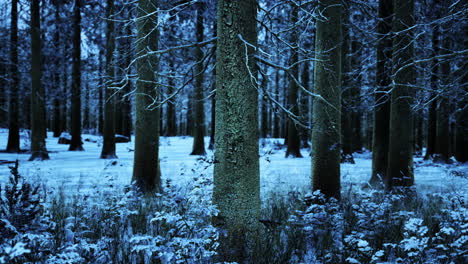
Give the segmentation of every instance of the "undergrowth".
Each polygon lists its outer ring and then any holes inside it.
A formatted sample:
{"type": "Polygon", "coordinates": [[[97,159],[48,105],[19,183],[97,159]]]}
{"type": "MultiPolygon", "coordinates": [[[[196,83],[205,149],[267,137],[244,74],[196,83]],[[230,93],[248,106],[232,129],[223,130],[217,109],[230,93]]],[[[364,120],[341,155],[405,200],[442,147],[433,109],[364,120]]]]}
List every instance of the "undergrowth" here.
{"type": "MultiPolygon", "coordinates": [[[[163,186],[164,192],[160,194],[144,195],[130,185],[122,191],[116,188],[95,188],[91,194],[76,194],[71,196],[62,189],[48,190],[27,182],[19,174],[17,165],[11,168],[10,182],[0,186],[0,263],[139,263],[211,263],[218,247],[218,237],[220,232],[211,225],[211,218],[218,213],[211,201],[213,182],[204,175],[207,166],[201,160],[196,168],[191,170],[194,179],[186,186],[177,186],[168,181],[163,186]]],[[[362,190],[345,187],[341,201],[326,198],[319,192],[305,194],[297,191],[282,195],[274,193],[267,195],[263,204],[260,235],[256,239],[250,263],[468,263],[468,214],[466,194],[448,193],[436,193],[422,194],[410,189],[392,195],[379,190],[362,190]]]]}

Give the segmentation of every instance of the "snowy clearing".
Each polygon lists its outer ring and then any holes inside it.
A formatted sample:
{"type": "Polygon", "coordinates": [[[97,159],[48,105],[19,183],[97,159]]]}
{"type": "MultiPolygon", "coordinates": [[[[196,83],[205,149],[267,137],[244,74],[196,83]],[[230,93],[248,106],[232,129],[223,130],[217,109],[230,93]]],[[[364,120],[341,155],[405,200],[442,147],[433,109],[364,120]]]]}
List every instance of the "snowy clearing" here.
{"type": "MultiPolygon", "coordinates": [[[[84,134],[83,139],[85,152],[70,152],[67,145],[58,144],[58,138],[54,138],[48,132],[47,147],[50,152],[50,160],[46,161],[28,162],[29,153],[16,154],[0,153],[0,160],[19,160],[21,174],[27,178],[54,188],[62,187],[69,192],[85,192],[91,190],[96,186],[108,186],[112,185],[123,186],[130,183],[132,174],[133,158],[133,142],[117,144],[118,160],[99,160],[102,137],[84,134]],[[84,141],[91,138],[98,143],[84,141]]],[[[310,159],[306,149],[301,150],[304,158],[285,158],[285,148],[279,149],[275,148],[275,142],[283,142],[283,139],[262,139],[260,145],[261,195],[273,192],[288,192],[294,190],[303,190],[310,187],[310,159]]],[[[207,176],[212,177],[212,167],[207,163],[200,163],[199,156],[193,156],[189,155],[192,145],[192,137],[161,137],[160,152],[162,175],[163,181],[169,179],[177,184],[183,185],[195,176],[190,170],[202,165],[207,176]]],[[[468,181],[468,164],[457,163],[449,165],[435,164],[424,161],[420,158],[415,158],[415,182],[419,191],[437,191],[466,192],[468,181]],[[453,171],[457,172],[458,176],[453,175],[453,171]]],[[[356,164],[341,164],[341,176],[345,191],[351,186],[358,188],[365,185],[371,174],[371,153],[354,154],[356,164]]],[[[5,149],[9,130],[1,129],[0,134],[0,149],[5,149]]],[[[4,182],[9,174],[8,165],[0,165],[0,182],[4,182]]],[[[24,150],[27,143],[27,136],[23,131],[21,139],[21,145],[24,150]]],[[[207,149],[208,153],[205,159],[212,160],[213,153],[207,149]]],[[[208,144],[209,138],[204,140],[208,144]]]]}

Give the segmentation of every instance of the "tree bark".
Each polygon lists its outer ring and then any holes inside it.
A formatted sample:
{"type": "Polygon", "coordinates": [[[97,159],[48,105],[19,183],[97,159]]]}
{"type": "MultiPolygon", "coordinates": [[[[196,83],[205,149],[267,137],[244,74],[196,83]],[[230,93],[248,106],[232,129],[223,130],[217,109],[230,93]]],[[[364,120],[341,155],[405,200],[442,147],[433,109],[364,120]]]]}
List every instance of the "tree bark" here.
{"type": "Polygon", "coordinates": [[[415,66],[406,66],[414,61],[413,32],[411,28],[414,24],[414,0],[394,0],[394,7],[395,17],[393,23],[393,32],[397,33],[393,39],[393,55],[394,85],[391,94],[390,127],[388,164],[386,182],[386,188],[390,190],[394,187],[405,186],[410,186],[414,184],[413,160],[413,115],[411,107],[414,91],[412,86],[415,85],[415,66]]]}
{"type": "Polygon", "coordinates": [[[391,83],[392,38],[391,34],[392,30],[393,6],[393,1],[379,0],[379,21],[377,27],[378,36],[377,51],[377,65],[376,80],[377,88],[375,92],[375,105],[374,109],[372,151],[372,174],[370,182],[374,186],[378,184],[386,182],[386,172],[388,168],[389,134],[390,104],[390,98],[388,95],[391,83]]]}
{"type": "Polygon", "coordinates": [[[16,153],[20,152],[19,118],[19,81],[18,77],[19,73],[18,68],[18,7],[18,0],[12,0],[11,19],[10,53],[10,75],[11,81],[10,85],[9,108],[8,112],[9,116],[9,128],[8,141],[6,151],[12,153],[16,153]]]}
{"type": "Polygon", "coordinates": [[[160,87],[157,84],[157,73],[159,69],[159,59],[157,55],[151,54],[147,52],[158,50],[159,34],[159,30],[155,29],[158,23],[157,9],[159,5],[157,0],[139,0],[138,5],[138,10],[136,49],[136,56],[146,56],[137,61],[137,73],[138,77],[136,85],[137,92],[136,97],[135,147],[133,175],[132,180],[142,191],[146,192],[161,191],[161,184],[159,164],[160,109],[159,106],[152,106],[154,100],[158,100],[160,87]],[[147,14],[155,14],[147,17],[147,14]]]}
{"type": "Polygon", "coordinates": [[[440,50],[439,45],[439,36],[440,34],[438,25],[436,25],[433,30],[432,39],[432,49],[433,55],[431,77],[431,84],[430,101],[428,113],[427,132],[427,147],[424,159],[426,160],[431,159],[435,152],[436,146],[437,124],[437,97],[436,93],[438,84],[438,80],[439,62],[436,56],[439,54],[440,50]]]}
{"type": "Polygon", "coordinates": [[[115,76],[114,69],[114,56],[113,56],[115,48],[115,36],[114,23],[112,19],[114,10],[114,0],[107,0],[107,12],[106,17],[108,18],[107,22],[106,59],[106,72],[105,95],[104,109],[103,146],[100,159],[113,159],[117,158],[116,152],[115,135],[115,104],[114,91],[112,88],[115,76]]]}
{"type": "Polygon", "coordinates": [[[341,123],[341,50],[342,34],[341,19],[342,5],[340,0],[326,0],[320,2],[318,11],[328,19],[325,21],[318,19],[316,29],[316,40],[315,44],[316,64],[314,70],[314,92],[322,97],[325,100],[314,100],[313,107],[313,118],[314,122],[311,141],[312,143],[312,184],[313,190],[319,190],[328,197],[340,198],[340,145],[341,123]]]}
{"type": "Polygon", "coordinates": [[[351,65],[350,44],[350,36],[348,27],[349,25],[349,11],[345,10],[343,13],[343,18],[342,31],[343,37],[341,65],[342,69],[342,86],[341,113],[342,117],[341,122],[341,144],[342,148],[341,153],[341,162],[354,164],[355,162],[353,156],[354,149],[353,142],[354,137],[353,124],[353,111],[355,110],[353,106],[354,102],[353,99],[352,88],[353,84],[351,76],[352,69],[351,65]]]}
{"type": "Polygon", "coordinates": [[[235,261],[240,263],[249,258],[258,229],[258,222],[260,214],[260,186],[258,134],[258,91],[256,85],[251,79],[251,75],[257,76],[253,49],[249,45],[257,46],[257,1],[253,0],[238,1],[218,0],[217,23],[218,34],[217,47],[217,69],[216,116],[214,182],[213,200],[220,211],[218,216],[214,220],[215,225],[228,231],[228,238],[221,241],[220,255],[221,261],[235,261]],[[249,42],[247,46],[243,41],[249,42]]]}
{"type": "Polygon", "coordinates": [[[31,98],[31,107],[32,111],[31,122],[31,154],[30,161],[37,160],[45,160],[49,159],[45,141],[46,135],[45,104],[45,92],[41,82],[42,70],[41,45],[40,9],[40,0],[32,0],[30,8],[31,12],[31,81],[32,85],[31,98]]]}
{"type": "Polygon", "coordinates": [[[81,0],[75,0],[73,14],[74,12],[73,37],[72,76],[71,99],[71,141],[69,151],[84,151],[82,144],[81,134],[82,130],[81,119],[81,12],[81,0]]]}
{"type": "MultiPolygon", "coordinates": [[[[286,157],[293,156],[291,157],[300,158],[302,157],[300,150],[300,138],[299,133],[296,122],[292,118],[288,118],[287,125],[288,132],[287,135],[287,144],[286,157]]],[[[291,42],[294,47],[291,52],[291,75],[293,75],[296,80],[299,80],[299,58],[298,47],[299,43],[298,38],[298,30],[297,28],[292,31],[291,36],[291,42]]],[[[288,109],[291,113],[297,117],[299,116],[298,101],[298,92],[299,88],[296,82],[292,78],[289,82],[288,99],[288,109]]],[[[298,7],[294,6],[292,9],[291,23],[296,24],[298,20],[298,7]]]]}
{"type": "MultiPolygon", "coordinates": [[[[194,107],[195,105],[194,119],[193,136],[194,138],[192,151],[190,155],[206,155],[204,139],[205,133],[204,105],[203,86],[204,75],[203,62],[203,52],[202,47],[199,46],[195,48],[195,58],[197,62],[196,66],[195,77],[195,86],[194,107]]],[[[203,13],[205,8],[204,3],[201,2],[196,5],[197,6],[196,25],[196,38],[198,43],[203,42],[204,38],[204,34],[203,13]]]]}
{"type": "MultiPolygon", "coordinates": [[[[175,102],[175,98],[173,98],[167,102],[167,123],[166,136],[172,137],[177,135],[177,126],[176,115],[175,102]]],[[[173,94],[174,90],[175,83],[173,78],[171,76],[168,81],[168,93],[169,95],[173,94]]],[[[174,64],[171,57],[170,59],[169,57],[169,68],[171,72],[174,70],[174,64]]]]}
{"type": "MultiPolygon", "coordinates": [[[[450,62],[447,60],[443,60],[440,65],[440,71],[441,79],[438,96],[437,105],[436,141],[435,160],[441,162],[448,163],[450,160],[450,132],[449,128],[450,108],[448,96],[450,77],[450,62]]],[[[449,28],[445,22],[442,32],[443,34],[442,45],[440,51],[440,55],[446,55],[450,53],[450,43],[449,28]]]]}

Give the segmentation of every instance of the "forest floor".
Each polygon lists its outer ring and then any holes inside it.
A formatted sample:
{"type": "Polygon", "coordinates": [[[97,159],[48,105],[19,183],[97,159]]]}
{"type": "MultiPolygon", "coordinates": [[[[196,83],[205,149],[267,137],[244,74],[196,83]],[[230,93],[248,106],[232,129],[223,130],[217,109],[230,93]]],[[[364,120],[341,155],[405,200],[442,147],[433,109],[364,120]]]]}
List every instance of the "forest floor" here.
{"type": "MultiPolygon", "coordinates": [[[[30,155],[26,153],[18,154],[0,153],[0,160],[6,160],[10,161],[19,160],[21,174],[36,183],[42,183],[51,188],[63,188],[67,193],[82,192],[91,192],[95,188],[123,186],[131,182],[134,150],[133,142],[117,144],[117,160],[105,160],[99,159],[103,140],[98,136],[83,134],[83,140],[90,139],[95,142],[84,141],[84,152],[74,152],[68,151],[68,145],[57,144],[58,140],[49,133],[47,140],[47,147],[50,152],[50,160],[31,162],[27,161],[30,155]]],[[[306,149],[301,150],[304,158],[285,158],[285,148],[279,147],[283,139],[262,139],[260,143],[260,158],[261,188],[262,196],[275,192],[303,191],[310,187],[310,171],[311,161],[306,149]]],[[[205,158],[189,155],[192,145],[192,137],[161,137],[160,153],[162,176],[164,182],[168,179],[177,184],[183,185],[197,176],[193,173],[203,171],[208,177],[212,177],[212,168],[213,152],[208,150],[205,158]]],[[[436,164],[427,161],[423,161],[421,157],[415,157],[415,180],[418,191],[463,192],[468,192],[468,163],[436,164]]],[[[352,188],[360,188],[365,186],[371,175],[371,152],[365,152],[360,154],[354,153],[355,164],[341,164],[343,191],[352,188]]],[[[0,149],[6,149],[8,130],[0,128],[0,149]]],[[[0,182],[6,181],[10,175],[8,165],[0,165],[0,182]]],[[[21,147],[27,150],[29,144],[27,135],[22,131],[21,138],[21,147]]],[[[208,144],[209,138],[204,140],[208,144]]]]}

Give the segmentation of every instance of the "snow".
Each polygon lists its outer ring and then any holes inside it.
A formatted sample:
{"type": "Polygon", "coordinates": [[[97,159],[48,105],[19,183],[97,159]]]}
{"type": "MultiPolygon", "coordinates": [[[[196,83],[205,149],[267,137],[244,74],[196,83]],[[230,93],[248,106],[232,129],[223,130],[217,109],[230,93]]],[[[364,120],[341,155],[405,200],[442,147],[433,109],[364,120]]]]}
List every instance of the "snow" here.
{"type": "MultiPolygon", "coordinates": [[[[102,137],[86,134],[82,136],[85,151],[79,152],[68,151],[69,145],[58,145],[58,138],[53,138],[50,132],[46,141],[49,152],[50,160],[27,162],[30,155],[26,153],[18,154],[0,153],[0,160],[20,161],[20,173],[33,181],[55,188],[63,188],[68,191],[77,192],[83,192],[92,191],[94,187],[100,186],[127,185],[131,180],[133,161],[133,137],[131,143],[117,143],[117,160],[107,160],[99,159],[102,145],[102,137]],[[84,139],[89,139],[96,142],[88,142],[84,139]]],[[[272,191],[288,192],[296,190],[301,191],[310,188],[310,170],[311,163],[308,151],[302,150],[303,158],[285,158],[285,149],[276,149],[274,143],[284,142],[282,139],[262,139],[260,155],[261,191],[263,196],[272,191]]],[[[193,156],[189,155],[192,145],[192,137],[161,137],[160,152],[162,176],[163,180],[169,179],[175,183],[182,184],[193,179],[193,173],[187,173],[190,169],[200,165],[199,156],[193,156]]],[[[468,175],[468,164],[454,164],[450,165],[440,164],[424,161],[420,158],[415,158],[415,181],[419,191],[439,191],[466,192],[468,177],[458,177],[451,175],[451,171],[456,170],[468,175]]],[[[354,155],[355,164],[341,164],[341,171],[343,188],[359,188],[365,185],[370,178],[372,161],[370,151],[354,155]]],[[[8,130],[0,128],[0,149],[6,149],[8,130]]],[[[9,174],[8,165],[0,165],[0,182],[4,182],[9,174]]],[[[205,166],[202,170],[211,178],[213,166],[205,166]]],[[[22,148],[28,144],[27,136],[23,135],[21,139],[22,148]]],[[[213,153],[207,149],[207,160],[213,160],[213,153]]],[[[209,143],[209,138],[205,138],[205,142],[209,143]]]]}

